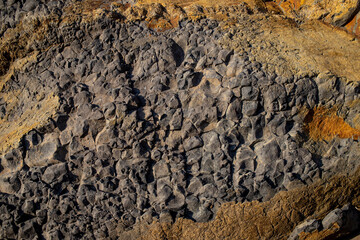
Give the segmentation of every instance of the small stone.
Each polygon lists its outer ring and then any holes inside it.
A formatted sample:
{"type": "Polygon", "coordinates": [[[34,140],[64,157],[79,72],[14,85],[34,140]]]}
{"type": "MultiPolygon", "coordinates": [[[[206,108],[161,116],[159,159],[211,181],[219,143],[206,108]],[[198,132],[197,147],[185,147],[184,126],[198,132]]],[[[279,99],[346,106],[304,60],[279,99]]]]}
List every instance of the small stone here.
{"type": "Polygon", "coordinates": [[[135,203],[135,199],[130,198],[129,196],[126,196],[121,199],[122,203],[123,206],[126,211],[129,211],[135,208],[136,207],[135,203]]]}
{"type": "Polygon", "coordinates": [[[216,132],[212,131],[203,134],[202,137],[204,144],[204,149],[207,151],[211,152],[215,149],[219,149],[221,146],[221,144],[219,140],[219,136],[216,132]]]}
{"type": "Polygon", "coordinates": [[[11,239],[16,239],[17,237],[18,232],[18,228],[13,222],[9,220],[6,220],[2,222],[2,229],[0,231],[0,238],[11,239]]]}
{"type": "Polygon", "coordinates": [[[203,185],[200,179],[195,177],[191,179],[190,183],[187,188],[187,192],[194,194],[198,193],[198,192],[201,188],[203,185]]]}
{"type": "Polygon", "coordinates": [[[169,123],[170,127],[170,130],[180,130],[182,126],[183,117],[182,112],[182,110],[181,109],[177,109],[173,115],[169,123]]]}
{"type": "Polygon", "coordinates": [[[304,232],[305,233],[309,233],[319,229],[321,226],[321,222],[317,221],[319,220],[312,219],[312,220],[305,221],[305,222],[297,226],[296,227],[291,234],[288,239],[289,240],[294,240],[298,239],[300,234],[304,232]]]}
{"type": "Polygon", "coordinates": [[[27,153],[27,155],[25,159],[26,164],[31,167],[34,166],[43,166],[54,160],[56,161],[59,156],[61,155],[57,155],[58,149],[59,151],[58,146],[57,139],[55,139],[51,136],[49,136],[47,140],[41,144],[38,145],[30,149],[27,153]]]}
{"type": "Polygon", "coordinates": [[[35,214],[34,210],[35,212],[35,205],[33,200],[25,200],[25,202],[22,207],[23,212],[27,214],[33,215],[35,214]]]}
{"type": "Polygon", "coordinates": [[[167,104],[170,108],[175,109],[180,107],[180,102],[177,96],[178,95],[173,95],[170,99],[168,103],[167,104]]]}
{"type": "Polygon", "coordinates": [[[270,163],[276,160],[280,157],[280,148],[276,140],[274,139],[267,142],[261,142],[255,145],[255,153],[257,154],[258,158],[262,163],[267,164],[265,163],[270,163]]]}
{"type": "Polygon", "coordinates": [[[160,222],[165,223],[171,223],[169,224],[173,223],[173,219],[169,211],[165,210],[161,212],[160,215],[160,222]]]}
{"type": "Polygon", "coordinates": [[[182,209],[185,204],[185,196],[181,193],[177,191],[175,191],[173,195],[173,198],[170,199],[168,203],[167,208],[173,211],[178,211],[182,209]]]}
{"type": "Polygon", "coordinates": [[[232,121],[225,119],[221,119],[217,124],[216,129],[215,129],[217,133],[221,134],[225,133],[230,129],[233,127],[234,127],[235,123],[232,121]]]}
{"type": "Polygon", "coordinates": [[[157,198],[159,202],[166,202],[172,195],[172,190],[168,185],[164,185],[164,186],[157,190],[157,198]]]}
{"type": "Polygon", "coordinates": [[[360,213],[356,208],[349,204],[348,204],[341,208],[341,209],[337,208],[332,211],[322,220],[322,224],[324,229],[330,229],[335,223],[340,227],[341,231],[347,232],[345,231],[351,232],[357,229],[360,225],[360,213]]]}
{"type": "Polygon", "coordinates": [[[258,105],[259,105],[258,101],[244,101],[243,103],[242,110],[243,114],[248,115],[246,116],[251,116],[255,115],[258,109],[258,105]]]}
{"type": "Polygon", "coordinates": [[[75,107],[78,107],[84,104],[86,104],[90,102],[90,96],[89,92],[85,91],[81,91],[81,92],[76,94],[74,98],[74,103],[75,107]]]}
{"type": "Polygon", "coordinates": [[[201,138],[197,136],[194,136],[189,138],[184,141],[184,149],[187,151],[197,148],[201,147],[203,146],[203,142],[201,138]]]}
{"type": "Polygon", "coordinates": [[[30,220],[21,224],[20,227],[18,235],[21,239],[32,239],[37,236],[36,230],[35,228],[35,224],[34,220],[30,220]]]}
{"type": "Polygon", "coordinates": [[[170,176],[170,172],[169,167],[167,163],[163,161],[160,161],[156,163],[153,168],[154,173],[154,177],[158,179],[163,177],[170,176]]]}
{"type": "Polygon", "coordinates": [[[47,183],[49,184],[55,181],[57,182],[61,180],[62,178],[67,172],[66,164],[64,163],[59,163],[61,164],[56,164],[48,167],[45,171],[42,177],[42,180],[47,183]]]}
{"type": "Polygon", "coordinates": [[[194,219],[198,222],[205,222],[209,221],[212,216],[212,212],[208,210],[208,209],[204,207],[200,207],[199,210],[193,213],[192,218],[194,219]]]}
{"type": "Polygon", "coordinates": [[[258,91],[254,89],[255,88],[250,86],[246,86],[241,88],[241,92],[242,100],[250,101],[251,100],[257,100],[258,95],[258,91]]]}
{"type": "Polygon", "coordinates": [[[162,153],[162,152],[157,149],[155,149],[155,150],[151,152],[151,159],[156,160],[154,161],[159,161],[161,159],[162,153]]]}
{"type": "Polygon", "coordinates": [[[235,122],[239,122],[241,120],[242,114],[241,115],[242,111],[241,103],[239,99],[235,99],[228,107],[226,114],[226,118],[230,120],[235,122]]]}

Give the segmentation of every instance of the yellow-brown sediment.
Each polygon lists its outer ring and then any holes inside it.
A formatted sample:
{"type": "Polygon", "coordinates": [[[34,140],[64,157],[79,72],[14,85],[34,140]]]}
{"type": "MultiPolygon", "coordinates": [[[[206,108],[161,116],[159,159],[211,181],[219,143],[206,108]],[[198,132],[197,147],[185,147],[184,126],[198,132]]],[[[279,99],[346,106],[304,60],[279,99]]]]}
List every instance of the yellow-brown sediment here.
{"type": "Polygon", "coordinates": [[[337,239],[338,232],[340,229],[339,225],[336,223],[329,229],[327,229],[320,231],[317,230],[313,232],[303,232],[299,234],[299,240],[314,240],[333,239],[337,239]]]}
{"type": "Polygon", "coordinates": [[[360,134],[360,130],[353,128],[347,123],[345,122],[343,118],[339,117],[335,108],[329,109],[322,107],[317,107],[314,109],[309,111],[305,119],[305,130],[309,135],[311,139],[316,141],[323,140],[329,141],[336,137],[343,138],[352,138],[358,140],[360,134]]]}
{"type": "MultiPolygon", "coordinates": [[[[285,15],[289,17],[296,18],[322,19],[326,22],[330,23],[334,20],[345,16],[350,14],[346,11],[351,11],[351,8],[356,8],[356,2],[357,1],[339,1],[337,2],[333,0],[316,1],[312,0],[291,0],[287,1],[275,0],[274,1],[285,15]]],[[[355,16],[352,16],[346,24],[345,22],[344,28],[348,31],[360,37],[360,12],[355,12],[355,16]]]]}
{"type": "MultiPolygon", "coordinates": [[[[360,207],[360,188],[357,187],[360,183],[360,168],[350,176],[342,175],[338,175],[326,180],[322,180],[309,186],[302,187],[288,191],[282,191],[275,195],[271,200],[264,202],[255,201],[243,203],[224,203],[219,210],[214,221],[203,223],[196,222],[186,219],[178,219],[174,224],[154,222],[151,225],[139,224],[132,231],[122,233],[120,239],[125,239],[129,235],[138,237],[138,239],[150,240],[155,239],[159,240],[164,239],[254,239],[286,239],[292,231],[295,226],[306,219],[316,218],[321,219],[332,210],[351,202],[356,207],[360,207]]],[[[328,236],[335,233],[336,229],[333,232],[321,233],[328,236]]]]}
{"type": "MultiPolygon", "coordinates": [[[[26,110],[22,115],[15,118],[8,122],[6,118],[0,120],[0,155],[4,153],[13,147],[16,147],[20,140],[22,136],[33,129],[44,125],[48,120],[51,117],[55,114],[57,109],[59,105],[59,101],[58,96],[54,95],[53,93],[49,93],[44,99],[34,106],[26,110]]],[[[16,97],[14,100],[16,101],[16,97]]]]}

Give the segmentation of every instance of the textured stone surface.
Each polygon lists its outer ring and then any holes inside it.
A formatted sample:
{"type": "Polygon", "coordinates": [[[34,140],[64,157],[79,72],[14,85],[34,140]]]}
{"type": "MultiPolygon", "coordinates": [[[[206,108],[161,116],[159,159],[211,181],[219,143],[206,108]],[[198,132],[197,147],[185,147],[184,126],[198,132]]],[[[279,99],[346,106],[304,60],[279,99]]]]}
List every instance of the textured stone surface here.
{"type": "Polygon", "coordinates": [[[302,17],[308,19],[319,19],[339,27],[345,26],[352,32],[356,34],[358,30],[357,28],[350,29],[348,26],[353,25],[349,22],[355,21],[360,10],[360,1],[356,0],[344,1],[330,1],[326,0],[320,1],[309,0],[301,1],[296,0],[284,1],[280,1],[276,0],[276,2],[280,8],[286,15],[291,17],[296,18],[302,17]]]}
{"type": "MultiPolygon", "coordinates": [[[[286,238],[293,232],[294,237],[351,233],[357,225],[350,227],[344,219],[333,215],[348,202],[359,207],[358,193],[359,137],[359,41],[351,35],[317,21],[298,21],[283,18],[273,5],[260,1],[226,2],[221,6],[209,1],[185,2],[123,2],[86,0],[57,2],[33,1],[0,1],[1,28],[0,83],[0,238],[16,238],[153,239],[227,239],[286,238]]],[[[344,207],[341,217],[357,213],[344,207]]]]}
{"type": "MultiPolygon", "coordinates": [[[[172,225],[164,223],[155,223],[149,227],[144,225],[138,226],[128,234],[137,234],[144,239],[195,239],[199,238],[210,239],[232,239],[236,238],[249,239],[286,239],[294,227],[306,218],[313,219],[310,217],[324,218],[327,212],[335,206],[341,207],[348,202],[352,202],[358,205],[359,197],[359,192],[357,186],[359,179],[359,170],[351,176],[345,176],[332,178],[328,180],[326,186],[319,182],[310,186],[296,189],[286,192],[281,192],[269,201],[261,203],[254,201],[250,203],[230,203],[224,204],[218,212],[216,219],[207,223],[195,223],[186,219],[180,219],[172,225]],[[350,197],[348,193],[354,194],[350,197]],[[339,203],[337,199],[341,199],[339,203]]],[[[301,239],[323,239],[335,231],[327,231],[328,235],[314,235],[316,238],[305,238],[310,234],[305,232],[300,232],[301,239]]],[[[308,227],[308,231],[312,231],[312,227],[308,227]]],[[[314,223],[314,219],[308,222],[314,223]]],[[[303,226],[307,224],[300,224],[303,226]]]]}
{"type": "Polygon", "coordinates": [[[294,0],[296,1],[289,0],[291,1],[276,1],[284,12],[290,16],[297,17],[297,14],[304,17],[311,19],[324,19],[325,21],[338,26],[343,26],[351,20],[357,13],[359,11],[360,3],[358,0],[344,1],[318,1],[308,0],[302,1],[294,0]]]}

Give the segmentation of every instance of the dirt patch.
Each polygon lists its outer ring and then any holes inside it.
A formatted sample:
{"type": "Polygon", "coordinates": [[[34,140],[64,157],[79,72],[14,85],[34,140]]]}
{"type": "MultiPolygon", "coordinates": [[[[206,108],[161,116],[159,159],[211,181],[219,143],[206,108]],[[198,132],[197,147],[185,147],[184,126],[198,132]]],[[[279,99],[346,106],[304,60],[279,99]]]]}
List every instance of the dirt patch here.
{"type": "Polygon", "coordinates": [[[239,52],[250,52],[258,62],[262,63],[268,72],[274,72],[279,75],[291,77],[294,76],[312,76],[324,72],[330,72],[335,75],[351,81],[359,81],[358,76],[360,76],[360,54],[357,54],[360,48],[360,44],[359,40],[342,30],[316,20],[310,21],[300,24],[291,19],[287,19],[279,15],[275,15],[254,14],[252,15],[238,17],[235,25],[231,27],[232,29],[226,37],[220,43],[239,52]]]}
{"type": "Polygon", "coordinates": [[[314,109],[309,111],[305,119],[305,126],[304,130],[309,136],[312,140],[317,141],[324,140],[329,141],[336,137],[343,138],[353,138],[354,140],[358,140],[360,135],[360,130],[353,128],[347,123],[344,120],[344,119],[338,116],[336,108],[331,109],[327,109],[323,107],[317,107],[314,109]]]}
{"type": "Polygon", "coordinates": [[[358,22],[360,7],[360,1],[358,0],[340,1],[342,0],[325,0],[321,1],[307,0],[291,0],[287,1],[275,0],[276,3],[283,13],[287,16],[293,18],[305,19],[322,20],[325,22],[341,27],[345,27],[349,32],[359,35],[360,31],[360,25],[356,24],[358,22]]]}

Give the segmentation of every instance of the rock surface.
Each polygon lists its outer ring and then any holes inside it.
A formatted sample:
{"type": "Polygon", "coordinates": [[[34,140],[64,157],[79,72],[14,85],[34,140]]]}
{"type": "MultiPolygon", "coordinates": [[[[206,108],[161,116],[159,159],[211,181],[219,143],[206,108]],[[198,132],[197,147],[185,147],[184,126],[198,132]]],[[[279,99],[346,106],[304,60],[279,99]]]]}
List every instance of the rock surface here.
{"type": "MultiPolygon", "coordinates": [[[[339,27],[350,25],[350,22],[356,20],[358,16],[360,9],[360,0],[340,1],[339,0],[333,1],[327,0],[321,1],[307,0],[303,1],[295,0],[283,1],[277,0],[275,1],[283,12],[288,16],[296,18],[301,17],[309,19],[320,19],[326,22],[339,27]]],[[[360,30],[355,27],[352,31],[355,34],[360,30]]]]}
{"type": "MultiPolygon", "coordinates": [[[[358,217],[355,207],[359,207],[359,110],[359,41],[351,35],[315,20],[299,23],[276,12],[276,5],[260,1],[226,2],[221,7],[207,1],[184,2],[168,1],[159,2],[75,1],[0,1],[1,30],[0,37],[0,207],[1,239],[27,238],[144,239],[235,239],[262,239],[297,238],[305,236],[341,236],[357,231],[359,223],[349,224],[348,218],[358,217]]],[[[356,11],[350,6],[337,12],[333,5],[326,5],[334,14],[323,20],[343,26],[356,11]]]]}

